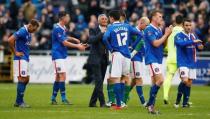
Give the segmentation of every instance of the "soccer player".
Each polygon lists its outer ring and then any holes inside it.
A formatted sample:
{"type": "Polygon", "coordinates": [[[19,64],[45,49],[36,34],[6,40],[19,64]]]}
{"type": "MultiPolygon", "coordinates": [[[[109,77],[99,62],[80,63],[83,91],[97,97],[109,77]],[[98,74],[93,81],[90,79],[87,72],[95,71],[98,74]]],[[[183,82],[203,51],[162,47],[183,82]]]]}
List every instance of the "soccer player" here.
{"type": "MultiPolygon", "coordinates": [[[[121,105],[122,107],[126,107],[127,105],[125,103],[125,99],[127,100],[129,96],[130,88],[130,81],[129,77],[123,77],[125,76],[121,77],[120,81],[121,89],[121,98],[122,96],[121,105]]],[[[114,101],[115,97],[114,91],[113,88],[114,90],[114,85],[112,80],[110,79],[106,80],[108,81],[107,89],[108,91],[108,95],[109,101],[105,104],[109,107],[117,105],[115,103],[115,99],[114,101]]],[[[118,20],[122,23],[124,23],[128,24],[127,20],[126,19],[126,13],[122,10],[120,10],[120,20],[118,20]]],[[[108,66],[108,70],[110,67],[111,66],[108,66]]]]}
{"type": "Polygon", "coordinates": [[[37,20],[33,19],[26,25],[25,25],[22,27],[16,32],[11,36],[10,36],[8,40],[11,50],[14,55],[14,77],[18,79],[17,88],[17,94],[16,101],[14,105],[15,107],[28,108],[31,106],[27,104],[26,104],[23,99],[25,90],[27,85],[29,81],[29,54],[30,50],[29,48],[31,40],[31,33],[32,33],[36,32],[39,26],[39,22],[37,20]]]}
{"type": "Polygon", "coordinates": [[[52,59],[54,64],[55,70],[55,81],[53,86],[53,90],[51,98],[51,103],[52,105],[56,105],[57,104],[56,97],[59,90],[60,90],[62,101],[63,104],[70,105],[71,103],[67,100],[65,92],[65,88],[66,72],[67,72],[66,65],[67,52],[67,48],[76,48],[82,51],[85,50],[86,46],[82,44],[79,43],[81,42],[77,39],[72,37],[68,37],[66,34],[67,29],[66,29],[65,25],[69,23],[70,19],[70,15],[63,11],[61,11],[58,16],[59,16],[59,22],[56,24],[55,25],[52,31],[52,59]],[[76,43],[71,43],[71,41],[77,42],[76,43]]]}
{"type": "MultiPolygon", "coordinates": [[[[122,76],[121,79],[120,83],[121,87],[121,95],[122,99],[121,104],[122,107],[127,107],[127,104],[126,104],[129,98],[129,93],[131,89],[131,81],[130,77],[124,76],[122,76]]],[[[120,10],[120,22],[124,23],[128,25],[129,25],[129,23],[126,19],[126,14],[124,10],[120,10]]],[[[129,37],[128,38],[129,41],[131,40],[131,36],[129,37]]],[[[129,42],[129,44],[130,45],[131,42],[129,42]]]]}
{"type": "Polygon", "coordinates": [[[171,35],[168,38],[167,47],[168,53],[166,54],[168,54],[166,62],[167,62],[166,75],[166,79],[165,79],[163,84],[164,100],[164,104],[168,104],[169,103],[168,100],[169,91],[171,86],[171,81],[175,74],[177,70],[176,57],[176,50],[174,42],[174,39],[175,35],[183,30],[182,24],[183,20],[183,16],[181,15],[177,15],[175,19],[175,26],[172,31],[171,35]]]}
{"type": "MultiPolygon", "coordinates": [[[[142,77],[143,67],[143,63],[144,47],[144,38],[140,36],[136,36],[138,37],[134,37],[132,43],[131,42],[132,46],[131,61],[131,76],[133,80],[132,79],[131,87],[132,89],[135,85],[136,86],[136,90],[139,97],[140,101],[143,106],[146,106],[146,102],[144,98],[142,87],[143,83],[142,77]]],[[[149,25],[150,21],[147,17],[143,17],[139,19],[139,21],[138,26],[135,28],[144,34],[144,32],[143,30],[147,27],[145,26],[149,25]]],[[[127,100],[125,100],[125,103],[127,103],[127,100]]]]}
{"type": "Polygon", "coordinates": [[[120,81],[122,76],[127,77],[129,77],[130,65],[130,52],[128,46],[128,37],[131,35],[141,35],[140,32],[129,26],[128,24],[122,23],[119,22],[120,18],[120,13],[118,10],[114,10],[109,13],[109,19],[112,24],[112,25],[109,26],[103,37],[103,42],[105,43],[106,47],[112,54],[112,61],[110,71],[110,80],[112,80],[114,85],[114,91],[116,98],[117,106],[112,107],[117,110],[120,109],[122,109],[121,105],[122,97],[120,81]]]}
{"type": "Polygon", "coordinates": [[[152,85],[150,91],[150,96],[147,104],[148,108],[148,112],[152,114],[159,114],[159,112],[154,109],[156,95],[157,95],[159,89],[163,82],[163,77],[161,69],[161,67],[163,56],[163,43],[166,41],[172,30],[172,28],[166,28],[165,30],[165,34],[163,34],[160,28],[160,26],[163,20],[163,16],[162,12],[158,10],[155,10],[151,12],[151,24],[145,28],[147,29],[144,30],[145,44],[145,64],[149,66],[152,83],[152,85]]]}
{"type": "Polygon", "coordinates": [[[175,36],[175,41],[177,52],[177,65],[178,67],[181,80],[181,81],[178,87],[178,90],[176,102],[174,106],[179,108],[179,104],[183,93],[183,100],[182,107],[188,107],[190,106],[188,102],[189,101],[191,88],[193,78],[194,79],[196,79],[196,49],[202,50],[203,49],[203,45],[201,43],[202,41],[197,39],[197,38],[194,34],[190,33],[192,32],[192,24],[190,20],[186,19],[183,21],[183,25],[184,31],[179,33],[175,36]]]}

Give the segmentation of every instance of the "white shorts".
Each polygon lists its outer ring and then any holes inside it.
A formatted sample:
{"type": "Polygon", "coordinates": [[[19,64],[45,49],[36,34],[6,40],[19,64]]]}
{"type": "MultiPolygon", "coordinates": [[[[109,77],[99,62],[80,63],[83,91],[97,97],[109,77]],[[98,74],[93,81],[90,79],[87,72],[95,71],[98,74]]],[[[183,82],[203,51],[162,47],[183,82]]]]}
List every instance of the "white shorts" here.
{"type": "Polygon", "coordinates": [[[130,72],[130,59],[125,57],[119,52],[116,52],[112,53],[112,59],[110,71],[110,76],[114,78],[122,77],[122,75],[127,76],[129,76],[130,72]]]}
{"type": "Polygon", "coordinates": [[[18,76],[22,77],[26,77],[29,76],[29,62],[25,60],[14,60],[13,68],[14,66],[13,71],[14,69],[14,76],[17,77],[18,76]]]}
{"type": "Polygon", "coordinates": [[[67,71],[66,66],[67,62],[66,64],[66,59],[55,59],[57,60],[53,60],[54,68],[54,73],[57,73],[55,74],[60,73],[66,73],[67,71]]]}
{"type": "Polygon", "coordinates": [[[179,73],[181,78],[186,78],[186,77],[190,79],[196,79],[196,69],[192,69],[185,67],[180,67],[179,69],[179,73]]]}
{"type": "Polygon", "coordinates": [[[134,78],[142,78],[142,74],[143,70],[142,72],[143,68],[143,62],[137,61],[131,61],[131,77],[134,78]]]}
{"type": "Polygon", "coordinates": [[[149,73],[150,71],[150,76],[154,76],[155,75],[163,73],[162,72],[161,68],[161,64],[155,63],[151,63],[153,64],[149,64],[149,71],[150,69],[149,73]]]}
{"type": "Polygon", "coordinates": [[[109,64],[106,69],[106,71],[105,75],[104,80],[106,80],[110,78],[110,72],[111,64],[109,64]]]}

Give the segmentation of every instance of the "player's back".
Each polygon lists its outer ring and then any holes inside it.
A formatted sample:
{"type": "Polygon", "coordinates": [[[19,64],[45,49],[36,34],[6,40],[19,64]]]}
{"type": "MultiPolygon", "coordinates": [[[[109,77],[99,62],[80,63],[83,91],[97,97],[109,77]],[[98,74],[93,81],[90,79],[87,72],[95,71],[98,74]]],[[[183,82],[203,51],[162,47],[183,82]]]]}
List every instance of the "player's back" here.
{"type": "Polygon", "coordinates": [[[55,24],[53,29],[52,32],[52,58],[53,60],[58,59],[63,59],[67,57],[67,48],[63,45],[63,41],[66,40],[66,32],[65,28],[59,25],[60,24],[55,24]]]}
{"type": "MultiPolygon", "coordinates": [[[[129,41],[130,35],[135,34],[131,28],[131,26],[130,25],[125,23],[116,22],[114,23],[110,26],[109,25],[108,30],[110,33],[110,43],[112,47],[114,52],[119,52],[124,56],[128,58],[130,58],[130,52],[128,46],[129,48],[129,41]]],[[[137,30],[136,34],[138,32],[137,30]]]]}
{"type": "Polygon", "coordinates": [[[14,56],[14,60],[18,60],[23,59],[29,61],[29,56],[30,48],[29,48],[31,40],[31,35],[28,31],[26,26],[22,27],[18,30],[18,31],[14,33],[14,36],[16,40],[15,44],[16,43],[15,47],[16,51],[21,52],[25,53],[24,54],[24,56],[20,57],[14,56]]]}
{"type": "Polygon", "coordinates": [[[162,63],[163,55],[163,44],[158,47],[153,46],[152,42],[155,40],[157,40],[161,38],[162,36],[162,31],[158,28],[154,27],[151,23],[150,25],[148,25],[144,31],[146,32],[144,32],[145,44],[145,64],[156,63],[162,64],[160,63],[162,63]]]}

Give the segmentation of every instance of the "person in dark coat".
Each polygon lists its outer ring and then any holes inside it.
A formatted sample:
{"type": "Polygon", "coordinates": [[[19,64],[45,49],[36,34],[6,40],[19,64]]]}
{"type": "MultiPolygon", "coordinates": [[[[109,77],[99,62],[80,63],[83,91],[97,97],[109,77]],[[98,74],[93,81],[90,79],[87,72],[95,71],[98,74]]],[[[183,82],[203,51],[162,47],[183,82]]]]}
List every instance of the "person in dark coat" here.
{"type": "Polygon", "coordinates": [[[105,46],[102,41],[103,35],[106,30],[108,23],[108,19],[106,15],[104,14],[102,14],[98,16],[98,24],[99,24],[96,28],[92,29],[90,29],[89,34],[89,39],[87,43],[90,45],[90,54],[88,60],[92,68],[92,72],[94,76],[93,79],[95,82],[95,87],[92,94],[89,104],[89,107],[97,107],[96,105],[97,99],[98,99],[100,103],[100,107],[105,107],[105,100],[103,90],[103,86],[104,78],[108,61],[108,52],[105,47],[105,46]]]}

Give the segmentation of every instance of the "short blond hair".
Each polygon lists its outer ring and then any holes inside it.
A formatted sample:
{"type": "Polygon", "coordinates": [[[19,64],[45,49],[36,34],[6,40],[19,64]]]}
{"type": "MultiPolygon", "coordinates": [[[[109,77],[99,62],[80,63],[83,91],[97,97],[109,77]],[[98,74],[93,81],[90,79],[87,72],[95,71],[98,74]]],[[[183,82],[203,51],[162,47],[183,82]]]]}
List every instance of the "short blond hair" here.
{"type": "Polygon", "coordinates": [[[148,17],[141,17],[140,20],[141,20],[148,25],[149,25],[150,21],[148,17]]]}

